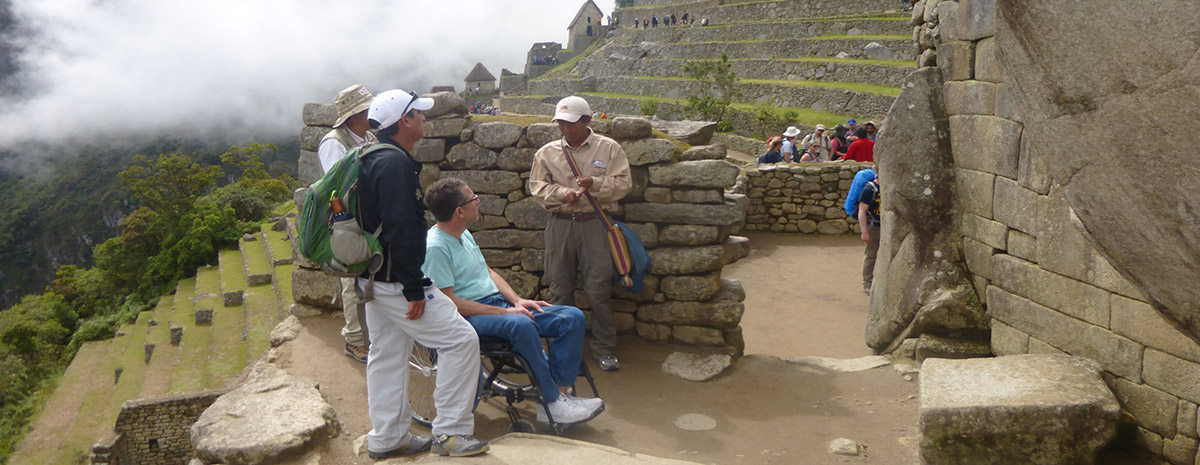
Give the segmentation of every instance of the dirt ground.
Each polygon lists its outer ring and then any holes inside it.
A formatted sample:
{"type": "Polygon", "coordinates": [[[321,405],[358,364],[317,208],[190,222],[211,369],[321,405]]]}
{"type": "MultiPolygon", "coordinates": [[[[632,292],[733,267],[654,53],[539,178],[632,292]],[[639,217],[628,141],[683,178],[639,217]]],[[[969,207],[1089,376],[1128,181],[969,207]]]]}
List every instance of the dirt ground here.
{"type": "MultiPolygon", "coordinates": [[[[622,336],[619,352],[623,367],[617,372],[592,371],[607,410],[593,421],[569,430],[563,436],[655,456],[718,464],[917,464],[918,407],[916,378],[891,365],[858,372],[838,372],[786,359],[807,356],[855,358],[872,354],[862,341],[869,300],[861,289],[861,241],[855,236],[826,237],[765,234],[751,234],[751,255],[725,269],[724,277],[740,280],[746,291],[746,312],[742,322],[747,354],[713,382],[694,383],[661,373],[660,364],[679,347],[643,342],[634,335],[622,336]],[[681,430],[673,424],[679,416],[691,413],[704,414],[716,420],[715,430],[697,432],[681,430]],[[834,438],[849,438],[864,446],[859,456],[832,455],[826,448],[834,438]]],[[[342,356],[341,314],[304,319],[304,331],[281,353],[280,362],[292,373],[317,380],[344,427],[343,434],[322,447],[320,463],[328,465],[373,463],[364,456],[352,456],[352,442],[370,429],[365,396],[365,366],[342,356]]],[[[506,434],[509,424],[500,399],[480,405],[476,415],[476,436],[486,439],[506,434]]],[[[1152,464],[1156,462],[1112,450],[1101,459],[1102,464],[1152,464]]],[[[523,417],[533,419],[533,406],[528,402],[521,405],[523,417]]]]}

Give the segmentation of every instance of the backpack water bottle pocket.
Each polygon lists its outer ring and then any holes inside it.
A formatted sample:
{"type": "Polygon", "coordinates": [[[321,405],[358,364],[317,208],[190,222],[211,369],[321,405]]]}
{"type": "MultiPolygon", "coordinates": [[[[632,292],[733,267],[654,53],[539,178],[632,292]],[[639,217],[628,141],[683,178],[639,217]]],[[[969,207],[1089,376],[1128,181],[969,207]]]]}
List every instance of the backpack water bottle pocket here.
{"type": "Polygon", "coordinates": [[[330,248],[333,258],[328,265],[336,272],[345,273],[356,275],[365,270],[377,270],[379,265],[382,261],[382,255],[371,247],[366,236],[356,221],[352,218],[346,220],[334,222],[331,229],[330,248]]]}

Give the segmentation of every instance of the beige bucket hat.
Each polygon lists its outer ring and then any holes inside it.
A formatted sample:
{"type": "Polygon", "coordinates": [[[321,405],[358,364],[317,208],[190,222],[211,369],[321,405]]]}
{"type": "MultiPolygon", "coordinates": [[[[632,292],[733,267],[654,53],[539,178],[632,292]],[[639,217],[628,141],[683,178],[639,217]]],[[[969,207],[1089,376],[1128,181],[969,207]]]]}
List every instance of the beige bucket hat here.
{"type": "Polygon", "coordinates": [[[335,101],[338,117],[333,127],[338,128],[350,117],[358,113],[368,110],[373,98],[372,94],[363,86],[359,84],[355,84],[341,91],[337,96],[335,101]]]}

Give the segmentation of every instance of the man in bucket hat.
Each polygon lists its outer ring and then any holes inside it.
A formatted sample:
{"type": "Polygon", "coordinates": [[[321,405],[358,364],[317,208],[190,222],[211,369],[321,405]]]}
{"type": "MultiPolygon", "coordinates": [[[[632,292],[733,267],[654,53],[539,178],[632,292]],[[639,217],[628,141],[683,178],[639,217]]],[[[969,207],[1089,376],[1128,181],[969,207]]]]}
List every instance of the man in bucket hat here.
{"type": "MultiPolygon", "coordinates": [[[[323,171],[326,172],[353,147],[375,142],[375,137],[368,130],[367,110],[373,98],[371,93],[361,85],[355,84],[341,91],[337,96],[335,101],[338,117],[333,127],[323,138],[317,151],[323,171]]],[[[359,312],[359,300],[356,293],[354,278],[341,278],[342,305],[345,324],[340,333],[345,339],[344,355],[361,363],[366,363],[368,354],[368,341],[363,329],[359,312]]]]}
{"type": "Polygon", "coordinates": [[[592,112],[587,101],[576,95],[558,101],[554,118],[563,137],[546,144],[535,153],[529,180],[531,195],[551,214],[545,230],[544,272],[550,279],[549,288],[553,305],[575,306],[575,289],[577,270],[583,274],[583,289],[591,303],[592,351],[604,371],[613,371],[619,369],[619,361],[613,352],[618,342],[612,310],[612,279],[614,267],[605,235],[604,223],[583,194],[588,191],[603,210],[616,210],[619,201],[632,190],[631,168],[626,153],[613,139],[594,133],[589,126],[592,112]],[[576,177],[563,151],[570,152],[580,173],[576,177]]]}
{"type": "Polygon", "coordinates": [[[800,130],[794,126],[789,126],[782,135],[784,139],[781,151],[785,162],[791,163],[800,161],[799,152],[795,139],[800,134],[800,130]]]}
{"type": "Polygon", "coordinates": [[[373,428],[367,435],[368,454],[376,459],[431,449],[439,455],[466,456],[487,452],[489,443],[473,437],[474,422],[473,409],[480,371],[479,341],[475,330],[461,315],[453,302],[422,271],[426,253],[426,212],[419,180],[421,166],[412,155],[416,143],[424,137],[424,112],[434,107],[434,100],[401,90],[389,90],[376,96],[368,110],[370,125],[378,130],[379,143],[385,145],[363,158],[358,181],[359,218],[364,231],[379,231],[377,237],[385,253],[378,273],[366,272],[357,279],[364,289],[373,278],[373,298],[365,302],[365,317],[371,329],[371,345],[366,370],[369,416],[373,428]],[[437,413],[431,428],[434,438],[413,436],[409,430],[412,419],[408,401],[409,359],[414,341],[438,353],[438,370],[433,398],[437,413]]]}

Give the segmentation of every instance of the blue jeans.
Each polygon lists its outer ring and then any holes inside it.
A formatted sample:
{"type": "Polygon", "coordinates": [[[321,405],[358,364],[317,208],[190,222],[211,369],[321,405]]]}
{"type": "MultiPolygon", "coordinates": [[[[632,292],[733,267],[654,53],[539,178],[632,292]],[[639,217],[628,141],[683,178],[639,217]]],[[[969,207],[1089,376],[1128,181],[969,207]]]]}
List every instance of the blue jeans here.
{"type": "MultiPolygon", "coordinates": [[[[474,315],[466,318],[478,334],[503,338],[510,342],[514,351],[525,358],[541,393],[547,403],[557,400],[559,393],[558,386],[573,386],[580,371],[583,341],[586,328],[586,319],[578,308],[570,306],[545,306],[543,313],[534,312],[534,321],[523,315],[474,315]],[[540,337],[552,338],[550,343],[551,361],[547,360],[542,348],[540,337]]],[[[497,292],[475,302],[503,308],[513,307],[497,292]]]]}

